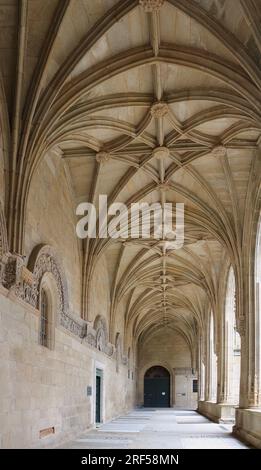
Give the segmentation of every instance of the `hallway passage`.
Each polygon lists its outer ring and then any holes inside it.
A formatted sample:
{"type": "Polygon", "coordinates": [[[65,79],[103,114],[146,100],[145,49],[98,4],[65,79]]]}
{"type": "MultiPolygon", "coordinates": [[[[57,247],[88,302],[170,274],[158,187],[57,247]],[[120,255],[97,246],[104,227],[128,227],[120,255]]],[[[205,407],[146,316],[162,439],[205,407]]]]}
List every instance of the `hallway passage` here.
{"type": "Polygon", "coordinates": [[[119,448],[124,449],[147,449],[151,448],[156,449],[247,449],[247,446],[231,435],[232,425],[217,424],[213,423],[196,412],[192,411],[165,409],[156,409],[145,408],[135,410],[124,416],[118,418],[84,434],[75,440],[61,446],[62,448],[81,449],[115,449],[119,448]]]}

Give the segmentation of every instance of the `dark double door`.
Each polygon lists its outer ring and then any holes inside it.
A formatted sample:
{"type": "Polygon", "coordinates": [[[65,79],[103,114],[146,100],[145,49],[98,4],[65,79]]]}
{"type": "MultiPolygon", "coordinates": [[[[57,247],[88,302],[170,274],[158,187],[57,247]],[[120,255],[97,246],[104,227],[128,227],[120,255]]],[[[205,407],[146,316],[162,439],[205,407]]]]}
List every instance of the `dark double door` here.
{"type": "Polygon", "coordinates": [[[168,372],[166,369],[157,367],[157,370],[155,374],[155,368],[151,368],[145,375],[144,380],[144,407],[170,407],[170,377],[168,372]]]}
{"type": "Polygon", "coordinates": [[[96,370],[96,423],[100,423],[101,421],[101,404],[102,386],[102,372],[98,370],[96,370]]]}

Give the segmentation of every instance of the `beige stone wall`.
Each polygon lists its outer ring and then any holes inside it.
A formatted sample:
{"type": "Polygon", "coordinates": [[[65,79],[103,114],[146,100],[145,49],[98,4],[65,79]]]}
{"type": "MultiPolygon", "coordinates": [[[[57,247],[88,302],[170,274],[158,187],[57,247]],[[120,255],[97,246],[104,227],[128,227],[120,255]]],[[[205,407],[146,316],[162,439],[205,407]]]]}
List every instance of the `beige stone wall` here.
{"type": "Polygon", "coordinates": [[[10,298],[10,294],[1,287],[0,298],[0,402],[0,448],[42,447],[56,445],[65,440],[92,426],[94,422],[94,395],[87,398],[87,386],[95,387],[95,366],[103,369],[104,376],[103,399],[103,417],[105,421],[126,411],[134,405],[134,381],[127,378],[127,366],[120,365],[119,372],[116,373],[115,359],[109,357],[93,348],[59,327],[55,331],[55,340],[54,351],[38,345],[39,321],[38,312],[32,309],[26,304],[10,298]],[[50,437],[39,438],[40,430],[54,426],[55,434],[50,437]],[[114,392],[117,384],[117,393],[114,392]]]}
{"type": "Polygon", "coordinates": [[[56,250],[60,257],[65,270],[68,286],[70,310],[76,314],[80,314],[81,296],[81,257],[80,244],[75,231],[76,221],[70,188],[65,171],[64,164],[60,156],[53,152],[49,152],[45,157],[38,167],[34,175],[30,189],[27,210],[25,241],[25,254],[29,256],[33,248],[37,245],[42,243],[51,245],[56,250]]]}
{"type": "Polygon", "coordinates": [[[139,346],[138,353],[138,403],[142,406],[144,398],[144,375],[147,369],[156,365],[160,365],[166,368],[170,372],[171,384],[171,406],[175,406],[177,401],[176,392],[177,384],[179,379],[176,378],[177,375],[182,376],[185,382],[186,394],[186,405],[185,402],[183,408],[195,408],[196,406],[197,394],[192,394],[192,383],[193,377],[191,372],[191,357],[189,348],[182,336],[176,332],[167,328],[161,330],[150,339],[148,339],[143,344],[139,346]],[[180,369],[188,369],[185,371],[180,374],[180,369]]]}
{"type": "Polygon", "coordinates": [[[107,323],[107,327],[109,326],[110,304],[110,296],[109,283],[107,263],[105,256],[101,256],[96,265],[91,281],[90,294],[89,307],[88,316],[89,314],[88,320],[94,322],[97,315],[101,315],[105,318],[107,323]]]}

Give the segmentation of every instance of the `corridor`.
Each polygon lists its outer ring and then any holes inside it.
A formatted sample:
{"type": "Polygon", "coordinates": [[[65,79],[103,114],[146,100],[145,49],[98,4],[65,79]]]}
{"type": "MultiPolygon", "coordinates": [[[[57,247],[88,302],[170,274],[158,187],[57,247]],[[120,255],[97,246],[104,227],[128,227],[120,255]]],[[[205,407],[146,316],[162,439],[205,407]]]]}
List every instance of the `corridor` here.
{"type": "Polygon", "coordinates": [[[102,425],[98,428],[85,433],[78,438],[60,447],[62,448],[73,449],[165,449],[247,449],[247,446],[231,435],[232,425],[215,424],[194,411],[166,409],[158,409],[142,408],[133,411],[112,421],[102,425]]]}

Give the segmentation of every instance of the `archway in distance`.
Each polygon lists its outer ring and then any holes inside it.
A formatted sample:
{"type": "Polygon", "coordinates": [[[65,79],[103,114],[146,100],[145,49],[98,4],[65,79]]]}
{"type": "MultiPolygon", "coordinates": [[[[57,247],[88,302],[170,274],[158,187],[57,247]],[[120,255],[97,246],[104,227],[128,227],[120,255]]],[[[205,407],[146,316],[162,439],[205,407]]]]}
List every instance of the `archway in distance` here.
{"type": "Polygon", "coordinates": [[[144,376],[144,407],[170,407],[170,375],[167,369],[161,366],[153,366],[147,370],[144,376]]]}

